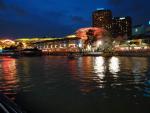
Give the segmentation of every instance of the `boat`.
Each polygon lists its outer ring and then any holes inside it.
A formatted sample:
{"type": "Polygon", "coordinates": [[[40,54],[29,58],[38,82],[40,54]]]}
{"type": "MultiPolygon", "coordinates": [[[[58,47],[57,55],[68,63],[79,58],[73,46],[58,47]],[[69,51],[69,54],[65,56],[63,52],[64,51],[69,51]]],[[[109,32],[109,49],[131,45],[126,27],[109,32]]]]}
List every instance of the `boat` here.
{"type": "Polygon", "coordinates": [[[79,54],[71,52],[70,51],[67,55],[68,59],[75,59],[79,57],[79,54]]]}
{"type": "Polygon", "coordinates": [[[4,56],[8,57],[14,55],[14,51],[10,50],[2,50],[4,51],[0,53],[0,56],[4,56]]]}
{"type": "Polygon", "coordinates": [[[75,55],[71,52],[70,53],[69,52],[67,56],[68,58],[69,59],[75,59],[75,55]]]}
{"type": "Polygon", "coordinates": [[[26,48],[28,49],[24,49],[20,51],[19,50],[19,55],[22,56],[41,56],[42,55],[42,51],[36,48],[26,48]]]}
{"type": "Polygon", "coordinates": [[[27,113],[23,111],[19,108],[17,104],[12,101],[5,95],[1,93],[0,94],[0,113],[27,113]]]}

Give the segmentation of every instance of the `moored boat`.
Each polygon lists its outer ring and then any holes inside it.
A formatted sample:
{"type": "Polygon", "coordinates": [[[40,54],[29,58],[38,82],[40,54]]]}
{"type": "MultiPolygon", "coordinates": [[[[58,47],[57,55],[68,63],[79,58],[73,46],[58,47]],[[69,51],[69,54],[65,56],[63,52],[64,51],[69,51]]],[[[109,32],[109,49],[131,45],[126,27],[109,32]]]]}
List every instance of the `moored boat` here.
{"type": "Polygon", "coordinates": [[[81,56],[82,55],[77,53],[71,52],[70,51],[67,55],[68,59],[75,59],[81,56]]]}
{"type": "Polygon", "coordinates": [[[71,52],[70,53],[69,52],[67,56],[68,58],[69,59],[75,59],[75,55],[71,52]]]}
{"type": "Polygon", "coordinates": [[[21,50],[19,54],[22,56],[41,56],[42,55],[42,51],[36,48],[30,48],[32,49],[27,49],[21,50]]]}

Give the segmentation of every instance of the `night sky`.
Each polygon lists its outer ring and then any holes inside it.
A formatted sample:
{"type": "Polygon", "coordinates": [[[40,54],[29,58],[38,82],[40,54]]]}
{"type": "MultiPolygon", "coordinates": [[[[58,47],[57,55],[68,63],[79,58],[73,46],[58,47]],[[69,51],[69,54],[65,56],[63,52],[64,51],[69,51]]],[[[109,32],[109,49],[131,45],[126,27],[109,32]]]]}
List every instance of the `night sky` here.
{"type": "Polygon", "coordinates": [[[45,37],[43,36],[50,37],[48,36],[55,37],[61,37],[66,35],[73,34],[78,28],[91,26],[92,24],[92,18],[91,16],[92,12],[98,8],[102,8],[111,9],[113,13],[113,16],[131,16],[133,20],[133,25],[140,24],[147,24],[149,19],[150,19],[150,6],[149,8],[150,1],[148,0],[0,0],[0,36],[3,37],[15,37],[13,38],[22,37],[45,37]]]}

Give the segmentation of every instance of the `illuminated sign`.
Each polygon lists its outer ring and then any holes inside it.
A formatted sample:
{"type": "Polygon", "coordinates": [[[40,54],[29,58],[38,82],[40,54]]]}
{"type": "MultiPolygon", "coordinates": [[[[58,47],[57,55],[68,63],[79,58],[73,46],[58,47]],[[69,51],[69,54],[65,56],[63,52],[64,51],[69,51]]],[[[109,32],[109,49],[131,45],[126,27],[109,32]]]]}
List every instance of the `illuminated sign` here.
{"type": "Polygon", "coordinates": [[[97,8],[97,10],[104,10],[104,8],[97,8]]]}
{"type": "Polygon", "coordinates": [[[125,17],[121,17],[120,20],[126,19],[125,18],[125,17]]]}

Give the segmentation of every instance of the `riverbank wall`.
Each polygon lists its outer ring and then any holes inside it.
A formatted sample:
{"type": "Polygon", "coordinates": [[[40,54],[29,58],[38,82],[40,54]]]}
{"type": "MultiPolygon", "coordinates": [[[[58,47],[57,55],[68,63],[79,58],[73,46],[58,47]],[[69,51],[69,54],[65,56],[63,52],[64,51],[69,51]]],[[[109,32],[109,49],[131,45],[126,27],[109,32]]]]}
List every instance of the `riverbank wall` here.
{"type": "MultiPolygon", "coordinates": [[[[131,56],[136,57],[150,57],[150,51],[116,51],[109,54],[111,55],[112,56],[130,56],[133,57],[131,56]]],[[[105,53],[99,52],[73,52],[71,53],[76,54],[82,56],[104,56],[105,53]]],[[[58,56],[67,56],[69,52],[43,52],[43,55],[47,55],[58,56]]],[[[110,53],[106,53],[108,54],[110,53]]]]}

